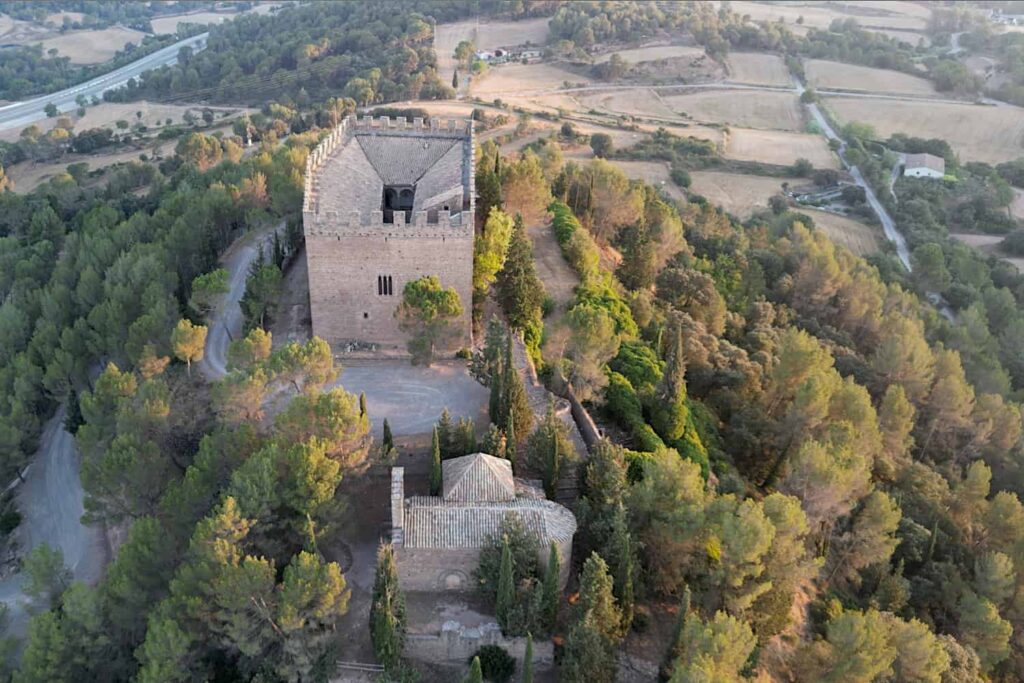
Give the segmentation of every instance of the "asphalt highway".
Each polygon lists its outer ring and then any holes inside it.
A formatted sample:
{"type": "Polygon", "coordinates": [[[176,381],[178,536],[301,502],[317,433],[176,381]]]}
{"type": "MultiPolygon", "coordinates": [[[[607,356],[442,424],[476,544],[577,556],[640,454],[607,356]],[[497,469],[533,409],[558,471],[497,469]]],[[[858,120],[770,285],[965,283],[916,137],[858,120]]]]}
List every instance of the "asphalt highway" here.
{"type": "Polygon", "coordinates": [[[53,103],[61,113],[77,109],[76,97],[83,96],[90,99],[94,96],[102,99],[103,93],[119,87],[148,70],[176,63],[180,47],[189,46],[196,50],[201,49],[209,33],[203,33],[183,40],[161,49],[115,70],[82,83],[54,93],[0,107],[0,130],[22,127],[46,118],[44,109],[48,103],[53,103]]]}

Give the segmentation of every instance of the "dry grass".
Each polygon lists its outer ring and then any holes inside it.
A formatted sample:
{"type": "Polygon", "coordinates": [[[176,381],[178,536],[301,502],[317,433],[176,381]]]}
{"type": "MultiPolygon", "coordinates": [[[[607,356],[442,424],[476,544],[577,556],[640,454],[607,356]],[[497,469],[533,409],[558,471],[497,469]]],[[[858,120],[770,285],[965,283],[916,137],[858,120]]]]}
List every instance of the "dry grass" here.
{"type": "Polygon", "coordinates": [[[817,168],[839,168],[838,157],[829,149],[826,137],[810,134],[779,131],[770,131],[741,128],[730,128],[724,156],[734,159],[784,165],[789,165],[801,158],[807,159],[817,168]]]}
{"type": "Polygon", "coordinates": [[[879,248],[879,229],[856,220],[831,213],[803,207],[799,207],[798,211],[812,217],[816,227],[826,234],[835,244],[844,246],[859,257],[878,252],[879,248]]]}
{"type": "Polygon", "coordinates": [[[1010,207],[1010,211],[1013,216],[1019,220],[1024,220],[1024,190],[1018,189],[1014,189],[1015,198],[1010,207]]]}
{"type": "Polygon", "coordinates": [[[704,50],[698,47],[686,46],[661,45],[619,50],[600,55],[595,58],[595,63],[603,63],[609,60],[613,54],[618,54],[622,59],[631,64],[675,58],[698,58],[706,55],[704,50]]]}
{"type": "Polygon", "coordinates": [[[548,64],[538,63],[529,65],[517,64],[508,64],[489,69],[482,77],[474,79],[470,87],[471,94],[486,99],[519,94],[526,92],[542,90],[556,90],[563,87],[563,83],[589,83],[589,79],[548,64]]]}
{"type": "Polygon", "coordinates": [[[162,16],[151,20],[151,25],[155,34],[171,34],[176,33],[178,23],[187,23],[208,25],[222,23],[241,15],[251,13],[263,15],[270,13],[273,9],[281,4],[280,2],[258,2],[252,9],[241,12],[234,11],[226,12],[215,12],[205,11],[162,16]]]}
{"type": "Polygon", "coordinates": [[[671,119],[679,119],[678,114],[656,91],[649,89],[637,89],[635,90],[621,90],[583,96],[579,98],[582,106],[586,109],[593,109],[614,114],[627,114],[631,116],[671,119]]]}
{"type": "Polygon", "coordinates": [[[109,60],[128,43],[139,44],[145,35],[141,32],[121,27],[111,27],[106,29],[71,32],[41,41],[44,51],[53,48],[57,49],[60,55],[68,57],[73,64],[92,64],[101,63],[109,60]]]}
{"type": "Polygon", "coordinates": [[[667,96],[662,97],[663,101],[676,111],[704,123],[719,123],[744,127],[796,131],[804,130],[803,116],[796,94],[780,92],[734,91],[713,90],[691,94],[667,96]]]}
{"type": "Polygon", "coordinates": [[[727,59],[731,80],[736,82],[763,85],[771,85],[788,86],[792,84],[790,75],[782,58],[774,55],[759,53],[731,53],[727,59]]]}
{"type": "MultiPolygon", "coordinates": [[[[1024,273],[1024,258],[1007,256],[1000,251],[999,246],[1005,236],[995,235],[974,234],[966,233],[950,233],[951,237],[980,251],[986,254],[998,256],[1003,260],[1014,266],[1019,272],[1024,273]]],[[[1023,196],[1018,190],[1017,202],[1024,203],[1023,196]]]]}
{"type": "Polygon", "coordinates": [[[663,189],[667,194],[675,199],[682,201],[686,201],[686,192],[670,180],[670,168],[668,162],[652,161],[636,161],[614,160],[613,163],[620,168],[632,179],[638,179],[656,187],[663,189]]]}
{"type": "Polygon", "coordinates": [[[768,208],[768,201],[770,197],[781,192],[781,184],[787,181],[791,184],[799,184],[803,180],[794,178],[776,178],[712,171],[698,171],[690,173],[692,181],[691,191],[704,197],[711,203],[720,207],[744,221],[757,211],[768,208]]]}
{"type": "Polygon", "coordinates": [[[851,4],[857,12],[843,12],[847,4],[836,3],[825,6],[821,3],[814,2],[800,3],[771,3],[753,2],[746,0],[736,0],[730,3],[732,10],[741,15],[749,15],[753,20],[775,22],[780,20],[792,27],[801,16],[805,27],[826,28],[836,19],[843,20],[853,18],[865,26],[887,29],[912,29],[921,30],[926,28],[930,12],[925,8],[909,2],[860,2],[851,4]]]}
{"type": "Polygon", "coordinates": [[[454,49],[463,39],[474,42],[478,50],[490,50],[501,47],[508,47],[530,43],[542,46],[547,40],[549,30],[548,26],[549,18],[539,18],[524,21],[484,22],[479,23],[475,20],[446,24],[440,24],[436,26],[434,38],[434,48],[437,55],[439,72],[450,74],[455,66],[454,49]]]}
{"type": "MultiPolygon", "coordinates": [[[[150,154],[150,149],[140,150],[135,149],[104,154],[90,155],[68,154],[58,162],[50,163],[26,162],[16,164],[6,169],[7,174],[13,182],[13,189],[16,193],[25,194],[30,192],[37,188],[40,184],[65,172],[68,165],[79,162],[84,162],[88,163],[90,171],[129,161],[139,161],[140,154],[150,154]]],[[[171,152],[171,148],[165,145],[165,152],[171,152]]]]}
{"type": "Polygon", "coordinates": [[[912,31],[891,30],[879,29],[871,29],[872,32],[882,34],[901,42],[907,43],[916,48],[920,42],[926,47],[931,45],[930,38],[926,35],[912,31]]]}
{"type": "Polygon", "coordinates": [[[81,22],[85,19],[85,15],[79,12],[61,11],[49,15],[45,18],[44,22],[53,24],[59,27],[63,25],[64,19],[66,18],[72,22],[81,22]]]}
{"type": "Polygon", "coordinates": [[[894,133],[903,133],[925,138],[939,138],[947,140],[962,160],[995,163],[1016,159],[1024,154],[1024,109],[1011,106],[982,106],[978,105],[845,97],[826,97],[828,107],[842,123],[854,121],[870,123],[883,139],[894,133]]]}
{"type": "MultiPolygon", "coordinates": [[[[73,117],[75,130],[80,131],[101,127],[114,127],[119,119],[133,124],[140,121],[152,131],[158,122],[162,128],[169,117],[173,123],[181,123],[185,112],[190,109],[198,116],[204,107],[160,104],[141,101],[132,103],[105,103],[87,108],[85,116],[79,119],[73,117]],[[139,111],[143,112],[140,120],[135,114],[139,111]]],[[[232,108],[210,107],[216,114],[215,122],[221,121],[221,112],[232,113],[252,112],[256,110],[241,108],[232,108]]],[[[21,129],[14,128],[0,131],[0,140],[14,141],[18,139],[21,129]]],[[[54,126],[56,119],[48,118],[35,123],[45,132],[54,126]]],[[[212,131],[202,129],[206,134],[212,131]]]]}
{"type": "Polygon", "coordinates": [[[809,84],[815,88],[825,88],[920,95],[935,95],[936,91],[932,83],[922,78],[891,70],[873,68],[825,60],[810,59],[805,61],[805,68],[809,84]]]}

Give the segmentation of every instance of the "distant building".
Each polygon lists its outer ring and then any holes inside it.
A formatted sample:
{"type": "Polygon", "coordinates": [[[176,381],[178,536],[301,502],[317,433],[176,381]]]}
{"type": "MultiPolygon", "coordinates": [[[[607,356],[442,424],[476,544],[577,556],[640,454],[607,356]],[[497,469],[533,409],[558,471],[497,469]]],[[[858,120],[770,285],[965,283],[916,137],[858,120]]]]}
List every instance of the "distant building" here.
{"type": "Polygon", "coordinates": [[[542,490],[528,481],[513,478],[510,461],[481,453],[446,460],[442,464],[442,494],[438,496],[413,496],[406,499],[404,489],[404,468],[393,468],[391,490],[392,541],[395,548],[401,587],[408,591],[470,591],[474,589],[472,578],[479,565],[480,550],[488,535],[497,535],[506,519],[516,517],[537,540],[541,566],[546,566],[551,541],[558,547],[561,561],[560,586],[564,587],[570,568],[572,542],[577,526],[573,513],[562,505],[546,499],[542,490]]]}
{"type": "Polygon", "coordinates": [[[945,163],[944,158],[925,153],[918,154],[910,154],[906,156],[905,161],[903,175],[907,177],[913,177],[920,178],[924,177],[931,178],[941,178],[945,176],[945,163]]]}

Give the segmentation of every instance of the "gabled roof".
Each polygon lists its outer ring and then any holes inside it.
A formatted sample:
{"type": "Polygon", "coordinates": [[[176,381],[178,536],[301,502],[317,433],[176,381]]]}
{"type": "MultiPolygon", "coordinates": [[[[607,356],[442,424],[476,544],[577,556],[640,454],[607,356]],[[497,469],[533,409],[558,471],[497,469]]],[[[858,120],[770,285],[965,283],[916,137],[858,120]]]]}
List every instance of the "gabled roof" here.
{"type": "Polygon", "coordinates": [[[515,485],[510,461],[483,453],[476,453],[442,462],[442,476],[443,482],[442,497],[445,502],[493,502],[510,501],[515,499],[515,485]]]}
{"type": "Polygon", "coordinates": [[[917,154],[910,154],[906,155],[905,166],[906,169],[920,168],[925,168],[936,171],[940,173],[945,173],[945,160],[941,157],[925,153],[919,153],[917,154]]]}
{"type": "Polygon", "coordinates": [[[438,497],[420,496],[407,499],[404,514],[404,546],[410,548],[452,549],[457,548],[480,548],[489,537],[499,534],[505,519],[515,516],[544,548],[551,541],[570,542],[577,528],[575,516],[566,508],[552,501],[524,498],[501,502],[469,503],[447,502],[438,497]]]}

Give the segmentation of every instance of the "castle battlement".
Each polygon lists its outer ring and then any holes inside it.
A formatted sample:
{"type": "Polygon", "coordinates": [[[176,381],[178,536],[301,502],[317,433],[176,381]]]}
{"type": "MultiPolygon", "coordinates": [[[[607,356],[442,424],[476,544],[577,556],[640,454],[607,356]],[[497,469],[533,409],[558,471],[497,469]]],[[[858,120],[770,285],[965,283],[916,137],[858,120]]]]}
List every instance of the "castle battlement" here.
{"type": "Polygon", "coordinates": [[[334,211],[325,211],[320,213],[304,212],[303,216],[306,234],[312,236],[353,236],[385,235],[389,237],[420,237],[428,235],[441,236],[472,236],[472,221],[464,219],[464,213],[418,211],[414,213],[410,222],[406,222],[404,213],[398,212],[394,214],[392,223],[385,223],[383,211],[374,211],[367,213],[353,211],[345,213],[334,211]]]}

